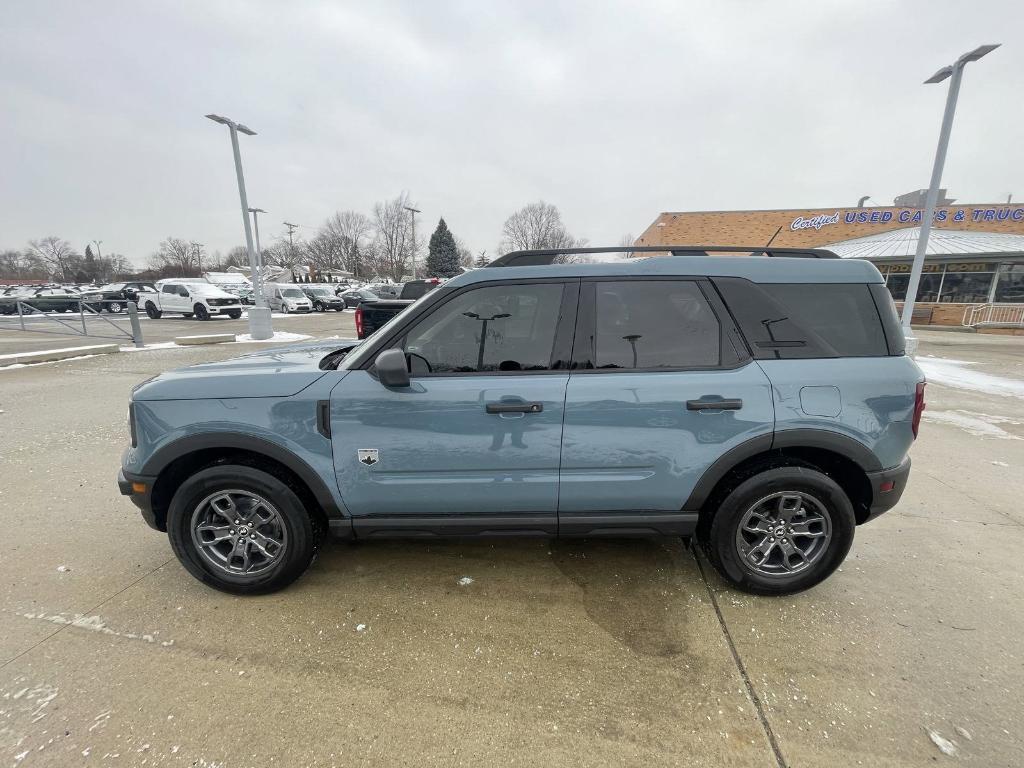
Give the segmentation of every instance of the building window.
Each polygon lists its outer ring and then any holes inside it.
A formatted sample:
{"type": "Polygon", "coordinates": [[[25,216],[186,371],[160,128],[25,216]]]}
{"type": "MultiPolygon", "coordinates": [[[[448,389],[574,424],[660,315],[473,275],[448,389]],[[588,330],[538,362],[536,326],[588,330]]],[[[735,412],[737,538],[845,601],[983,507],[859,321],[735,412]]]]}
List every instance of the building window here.
{"type": "Polygon", "coordinates": [[[1000,270],[998,274],[998,281],[995,291],[995,302],[1014,303],[1024,303],[1024,264],[1005,264],[1000,266],[1000,270]]]}
{"type": "Polygon", "coordinates": [[[989,301],[989,296],[995,272],[959,272],[947,271],[943,283],[939,301],[945,303],[984,303],[989,301]]]}
{"type": "MultiPolygon", "coordinates": [[[[934,302],[938,300],[939,292],[942,281],[942,273],[931,273],[921,274],[916,301],[921,302],[934,302]]],[[[889,273],[887,285],[895,301],[905,301],[910,278],[909,273],[889,273]]]]}

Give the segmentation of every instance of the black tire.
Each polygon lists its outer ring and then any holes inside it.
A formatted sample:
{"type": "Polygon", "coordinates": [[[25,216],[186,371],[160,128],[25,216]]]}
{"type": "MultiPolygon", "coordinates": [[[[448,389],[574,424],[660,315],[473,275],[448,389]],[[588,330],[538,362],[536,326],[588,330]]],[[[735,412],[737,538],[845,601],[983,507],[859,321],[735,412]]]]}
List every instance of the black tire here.
{"type": "Polygon", "coordinates": [[[161,319],[162,313],[156,306],[153,302],[147,302],[145,306],[145,311],[148,317],[152,319],[161,319]]]}
{"type": "Polygon", "coordinates": [[[317,312],[325,312],[325,306],[321,301],[316,301],[313,305],[313,310],[317,312]]]}
{"type": "Polygon", "coordinates": [[[124,311],[124,303],[117,301],[112,301],[107,304],[107,312],[114,314],[118,314],[124,311]]]}
{"type": "Polygon", "coordinates": [[[220,465],[202,470],[186,479],[177,490],[168,509],[167,528],[172,549],[184,567],[195,577],[210,587],[233,594],[264,594],[284,588],[303,574],[314,561],[319,545],[320,531],[293,490],[277,477],[252,467],[237,465],[220,465]],[[237,490],[258,495],[274,506],[284,527],[285,544],[277,561],[265,571],[254,575],[234,575],[213,564],[202,554],[192,535],[193,516],[201,503],[215,492],[237,490]]]}
{"type": "Polygon", "coordinates": [[[227,313],[228,317],[232,319],[240,319],[242,314],[242,310],[229,310],[227,313]]]}
{"type": "Polygon", "coordinates": [[[800,592],[816,585],[833,573],[846,557],[854,539],[855,519],[852,504],[842,488],[829,477],[814,469],[798,466],[785,466],[760,472],[742,482],[726,496],[712,519],[710,526],[702,526],[698,531],[702,546],[719,574],[734,587],[749,593],[763,595],[784,595],[800,592]],[[746,514],[762,500],[783,492],[803,495],[810,502],[818,502],[818,514],[827,518],[830,535],[810,563],[797,573],[772,575],[762,572],[741,555],[737,540],[739,528],[746,514]]]}
{"type": "Polygon", "coordinates": [[[210,320],[210,314],[205,306],[201,304],[196,304],[194,307],[194,314],[197,319],[201,321],[206,321],[210,320]]]}

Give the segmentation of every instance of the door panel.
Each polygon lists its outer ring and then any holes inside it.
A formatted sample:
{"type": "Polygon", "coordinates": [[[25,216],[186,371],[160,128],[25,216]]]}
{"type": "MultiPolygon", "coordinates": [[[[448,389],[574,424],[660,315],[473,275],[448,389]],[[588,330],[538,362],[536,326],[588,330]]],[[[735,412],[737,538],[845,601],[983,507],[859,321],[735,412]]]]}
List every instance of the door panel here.
{"type": "Polygon", "coordinates": [[[572,513],[603,511],[679,511],[703,472],[727,450],[755,436],[772,434],[774,414],[769,380],[754,362],[733,370],[666,372],[573,374],[567,388],[560,481],[559,514],[563,525],[572,513]],[[688,401],[704,401],[713,399],[742,400],[741,408],[725,410],[688,407],[688,401]]]}
{"type": "Polygon", "coordinates": [[[386,388],[367,371],[357,370],[342,379],[331,394],[331,426],[336,472],[342,496],[353,517],[384,516],[457,516],[488,515],[540,517],[548,521],[542,529],[555,532],[559,461],[567,374],[442,376],[413,377],[410,388],[386,388]],[[359,451],[377,451],[362,459],[376,458],[376,463],[361,463],[359,451]],[[520,403],[524,412],[509,412],[506,407],[520,403]],[[506,406],[488,414],[488,404],[506,406]]]}

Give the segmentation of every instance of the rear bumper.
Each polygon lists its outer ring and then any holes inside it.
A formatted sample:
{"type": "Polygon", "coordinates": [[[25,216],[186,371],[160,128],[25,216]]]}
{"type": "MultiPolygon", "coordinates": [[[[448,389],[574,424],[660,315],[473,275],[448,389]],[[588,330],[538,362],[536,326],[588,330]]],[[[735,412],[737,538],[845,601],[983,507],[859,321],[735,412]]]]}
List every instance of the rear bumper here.
{"type": "Polygon", "coordinates": [[[127,473],[123,469],[118,472],[117,482],[120,493],[128,497],[135,506],[139,508],[146,523],[155,530],[165,530],[158,522],[152,504],[152,491],[156,478],[152,477],[127,473]],[[144,486],[144,490],[137,490],[139,486],[144,486]]]}
{"type": "Polygon", "coordinates": [[[863,522],[872,520],[893,507],[899,502],[908,481],[911,465],[911,460],[907,456],[899,466],[893,468],[867,473],[872,492],[872,501],[867,518],[863,522]]]}

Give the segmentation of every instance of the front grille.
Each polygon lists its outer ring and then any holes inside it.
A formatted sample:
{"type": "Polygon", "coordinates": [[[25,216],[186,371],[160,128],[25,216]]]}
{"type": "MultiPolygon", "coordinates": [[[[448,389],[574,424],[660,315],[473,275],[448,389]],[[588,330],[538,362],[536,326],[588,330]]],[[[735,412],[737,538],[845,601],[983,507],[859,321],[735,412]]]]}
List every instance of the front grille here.
{"type": "Polygon", "coordinates": [[[220,298],[213,298],[208,300],[208,304],[211,306],[228,306],[239,303],[238,299],[220,298]]]}

